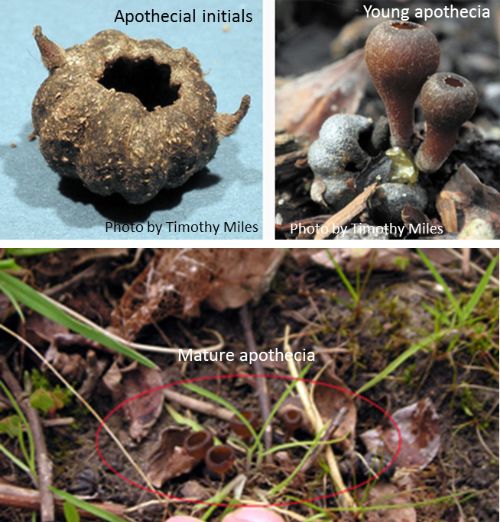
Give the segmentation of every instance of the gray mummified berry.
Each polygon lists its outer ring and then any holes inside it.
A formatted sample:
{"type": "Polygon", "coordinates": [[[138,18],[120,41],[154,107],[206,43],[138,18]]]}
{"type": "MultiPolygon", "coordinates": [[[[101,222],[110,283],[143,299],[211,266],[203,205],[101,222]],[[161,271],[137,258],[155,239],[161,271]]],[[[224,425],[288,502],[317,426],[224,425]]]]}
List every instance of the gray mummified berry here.
{"type": "Polygon", "coordinates": [[[33,33],[49,76],[40,87],[33,102],[32,116],[35,133],[39,136],[41,152],[50,166],[63,177],[80,178],[86,187],[100,195],[121,194],[129,203],[140,204],[152,199],[161,189],[178,187],[203,168],[214,156],[220,139],[233,133],[249,108],[250,96],[244,96],[239,109],[233,114],[217,114],[216,97],[210,86],[206,83],[198,59],[185,48],[174,49],[160,40],[135,40],[116,30],[103,30],[83,44],[65,50],[44,36],[38,25],[33,33]]]}
{"type": "Polygon", "coordinates": [[[311,199],[316,202],[327,206],[333,209],[341,208],[354,198],[356,194],[353,179],[354,174],[361,171],[369,163],[370,157],[359,144],[360,134],[370,129],[373,120],[358,115],[338,114],[327,119],[323,124],[320,130],[318,139],[311,144],[308,153],[308,163],[315,176],[311,189],[311,199]]]}

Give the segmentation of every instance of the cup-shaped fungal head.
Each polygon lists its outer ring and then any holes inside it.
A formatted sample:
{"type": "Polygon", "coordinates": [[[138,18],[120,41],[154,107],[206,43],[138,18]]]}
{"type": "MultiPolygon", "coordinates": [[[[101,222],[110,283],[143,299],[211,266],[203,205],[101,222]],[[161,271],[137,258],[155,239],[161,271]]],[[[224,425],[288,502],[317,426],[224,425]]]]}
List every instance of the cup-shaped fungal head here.
{"type": "Polygon", "coordinates": [[[422,86],[429,76],[435,72],[439,64],[440,54],[439,45],[436,38],[432,32],[423,26],[412,22],[392,21],[386,21],[376,26],[369,35],[365,47],[365,60],[374,85],[385,106],[391,133],[391,145],[404,148],[408,148],[411,142],[414,120],[414,105],[422,86]]]}
{"type": "Polygon", "coordinates": [[[288,439],[294,432],[302,425],[303,419],[302,413],[298,409],[292,408],[288,408],[283,414],[283,420],[285,427],[285,433],[288,439]]]}
{"type": "MultiPolygon", "coordinates": [[[[248,428],[238,416],[234,415],[230,422],[230,426],[234,433],[244,440],[249,440],[253,436],[248,428]]],[[[241,414],[255,430],[258,429],[258,425],[259,421],[257,413],[252,411],[242,411],[241,414]]]]}
{"type": "Polygon", "coordinates": [[[423,86],[420,96],[420,102],[424,116],[426,127],[426,132],[424,140],[417,153],[415,161],[418,169],[427,173],[432,173],[437,171],[449,156],[455,144],[461,125],[474,114],[478,101],[478,94],[470,81],[460,75],[452,73],[438,73],[431,76],[423,86]]]}
{"type": "Polygon", "coordinates": [[[229,472],[233,465],[235,460],[235,455],[233,449],[225,445],[218,445],[220,446],[215,446],[209,449],[205,456],[205,463],[210,473],[214,474],[223,479],[225,475],[229,472]]]}
{"type": "Polygon", "coordinates": [[[203,431],[190,433],[184,440],[184,447],[188,454],[198,460],[202,460],[205,456],[207,452],[213,445],[213,439],[210,433],[203,431]]]}

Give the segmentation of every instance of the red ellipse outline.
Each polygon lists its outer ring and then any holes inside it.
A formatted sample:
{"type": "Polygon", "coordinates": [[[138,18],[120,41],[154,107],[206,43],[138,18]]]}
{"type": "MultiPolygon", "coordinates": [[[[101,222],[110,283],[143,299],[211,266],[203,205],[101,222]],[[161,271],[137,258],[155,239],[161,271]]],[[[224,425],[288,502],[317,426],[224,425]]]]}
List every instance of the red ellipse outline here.
{"type": "Polygon", "coordinates": [[[306,503],[312,503],[319,500],[329,499],[360,488],[377,479],[393,466],[402,448],[403,439],[400,428],[390,413],[368,398],[352,391],[326,382],[290,376],[279,376],[271,374],[242,374],[238,373],[213,376],[205,376],[177,381],[153,388],[147,389],[140,393],[126,399],[113,408],[103,419],[96,431],[95,441],[96,451],[102,463],[117,476],[128,484],[152,494],[164,497],[171,501],[182,503],[200,504],[225,508],[230,506],[235,508],[246,507],[284,507],[306,503]],[[390,462],[378,473],[366,480],[337,492],[299,501],[295,501],[266,504],[241,504],[217,503],[192,499],[179,498],[157,490],[150,489],[126,477],[116,470],[107,461],[101,451],[99,444],[99,437],[104,425],[116,412],[132,401],[164,389],[188,383],[195,383],[210,380],[237,379],[235,378],[254,378],[277,379],[291,381],[299,381],[311,384],[325,386],[364,401],[379,411],[390,421],[397,433],[398,439],[397,448],[390,462]]]}

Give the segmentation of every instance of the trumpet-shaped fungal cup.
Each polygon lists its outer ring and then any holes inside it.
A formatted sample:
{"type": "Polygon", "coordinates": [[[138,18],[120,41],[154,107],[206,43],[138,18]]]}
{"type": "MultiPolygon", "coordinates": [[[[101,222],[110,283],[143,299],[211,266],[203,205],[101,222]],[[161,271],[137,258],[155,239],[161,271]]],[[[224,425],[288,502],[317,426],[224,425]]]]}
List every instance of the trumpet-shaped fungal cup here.
{"type": "Polygon", "coordinates": [[[203,431],[195,432],[188,435],[184,441],[184,447],[187,453],[199,461],[203,459],[208,451],[213,445],[213,440],[211,435],[207,432],[203,431]]]}
{"type": "Polygon", "coordinates": [[[283,421],[285,425],[285,434],[287,439],[291,437],[297,430],[302,425],[303,419],[302,413],[298,409],[290,408],[285,411],[283,415],[283,421]]]}
{"type": "Polygon", "coordinates": [[[414,105],[422,86],[429,76],[437,70],[439,64],[440,52],[438,41],[432,32],[423,26],[412,22],[392,21],[387,21],[376,26],[369,35],[365,47],[365,60],[374,85],[385,106],[391,133],[391,145],[408,149],[411,142],[414,120],[414,105]]]}
{"type": "MultiPolygon", "coordinates": [[[[234,433],[240,437],[244,440],[251,440],[252,434],[246,425],[239,417],[234,415],[230,422],[230,426],[234,433]]],[[[256,412],[250,411],[244,411],[240,413],[256,431],[257,430],[259,421],[258,416],[256,412]]]]}
{"type": "Polygon", "coordinates": [[[218,445],[220,446],[215,446],[209,449],[205,456],[205,463],[210,473],[214,474],[223,480],[226,474],[229,472],[233,465],[235,460],[235,455],[233,449],[225,445],[218,445]]]}
{"type": "Polygon", "coordinates": [[[426,132],[424,140],[417,153],[415,160],[418,169],[427,173],[434,173],[439,169],[449,156],[457,139],[460,126],[474,114],[478,101],[478,94],[470,81],[460,75],[452,73],[437,73],[430,77],[423,86],[420,96],[420,101],[426,125],[426,132]]]}

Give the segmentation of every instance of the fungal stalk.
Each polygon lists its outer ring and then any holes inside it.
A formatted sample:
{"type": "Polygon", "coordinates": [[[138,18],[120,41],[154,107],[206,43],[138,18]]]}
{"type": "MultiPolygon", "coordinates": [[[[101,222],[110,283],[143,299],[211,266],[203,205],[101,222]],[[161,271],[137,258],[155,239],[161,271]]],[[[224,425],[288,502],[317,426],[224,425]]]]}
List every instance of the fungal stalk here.
{"type": "Polygon", "coordinates": [[[292,408],[288,408],[283,414],[283,421],[285,425],[285,438],[287,439],[291,438],[296,431],[300,428],[303,422],[303,416],[299,409],[292,408]]]}
{"type": "MultiPolygon", "coordinates": [[[[245,424],[239,417],[234,415],[230,422],[230,426],[234,433],[246,441],[250,440],[252,436],[251,432],[245,424]]],[[[241,414],[255,430],[258,430],[259,420],[257,413],[252,411],[244,411],[241,414]]]]}
{"type": "Polygon", "coordinates": [[[376,26],[371,32],[366,42],[365,49],[365,60],[374,85],[384,104],[386,111],[391,133],[391,144],[395,147],[408,148],[413,134],[414,116],[414,105],[422,86],[428,77],[436,71],[439,64],[440,52],[439,46],[436,38],[432,32],[423,26],[412,22],[388,21],[376,26]]]}
{"type": "Polygon", "coordinates": [[[418,151],[415,159],[418,169],[427,173],[435,173],[447,159],[454,147],[461,125],[474,114],[478,101],[478,94],[470,81],[460,75],[452,73],[437,73],[430,77],[424,85],[421,92],[420,101],[425,120],[426,130],[424,140],[418,151]]]}

